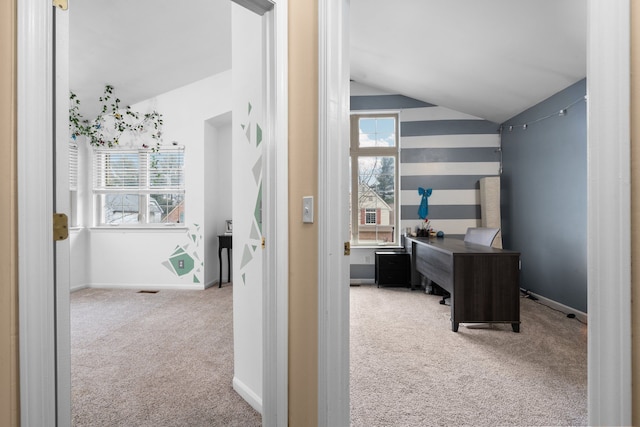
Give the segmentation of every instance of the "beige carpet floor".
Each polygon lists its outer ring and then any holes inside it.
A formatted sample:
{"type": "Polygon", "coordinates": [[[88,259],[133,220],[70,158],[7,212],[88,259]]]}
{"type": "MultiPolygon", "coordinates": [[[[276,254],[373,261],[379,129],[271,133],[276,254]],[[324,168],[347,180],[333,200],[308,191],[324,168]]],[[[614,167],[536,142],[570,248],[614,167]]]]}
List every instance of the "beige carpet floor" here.
{"type": "MultiPolygon", "coordinates": [[[[457,334],[450,330],[449,307],[438,304],[440,298],[404,288],[351,287],[351,419],[353,427],[400,426],[575,426],[587,424],[586,325],[528,299],[521,299],[521,334],[512,333],[510,325],[492,325],[482,329],[471,329],[462,324],[457,334]]],[[[260,426],[261,418],[233,389],[232,285],[202,291],[163,291],[153,294],[124,290],[87,289],[72,293],[72,419],[75,426],[260,426]]]]}
{"type": "Polygon", "coordinates": [[[223,288],[212,287],[204,291],[177,291],[163,290],[157,293],[138,293],[132,290],[85,289],[71,294],[72,424],[77,427],[154,426],[261,426],[261,416],[232,389],[233,369],[232,296],[233,286],[224,283],[223,288]]]}
{"type": "Polygon", "coordinates": [[[513,333],[509,324],[486,325],[482,330],[461,325],[458,333],[451,332],[450,307],[439,304],[440,297],[402,288],[378,288],[374,286],[351,287],[351,339],[350,348],[351,390],[351,422],[354,427],[401,426],[576,426],[587,424],[587,347],[586,326],[577,320],[528,299],[521,299],[521,333],[513,333]]]}

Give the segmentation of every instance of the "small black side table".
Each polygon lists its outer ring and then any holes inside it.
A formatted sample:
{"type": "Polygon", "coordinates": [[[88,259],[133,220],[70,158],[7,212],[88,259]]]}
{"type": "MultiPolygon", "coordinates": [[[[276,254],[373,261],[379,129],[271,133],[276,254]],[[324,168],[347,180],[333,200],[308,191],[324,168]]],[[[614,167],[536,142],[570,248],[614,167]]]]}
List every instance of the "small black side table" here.
{"type": "Polygon", "coordinates": [[[384,252],[375,252],[375,282],[378,287],[383,286],[400,286],[411,287],[411,262],[409,253],[403,252],[384,252]]]}
{"type": "Polygon", "coordinates": [[[230,261],[231,257],[232,241],[232,235],[219,235],[219,250],[218,250],[220,274],[219,275],[219,289],[222,284],[222,249],[226,248],[227,250],[228,278],[228,282],[230,282],[231,274],[231,265],[230,261]]]}

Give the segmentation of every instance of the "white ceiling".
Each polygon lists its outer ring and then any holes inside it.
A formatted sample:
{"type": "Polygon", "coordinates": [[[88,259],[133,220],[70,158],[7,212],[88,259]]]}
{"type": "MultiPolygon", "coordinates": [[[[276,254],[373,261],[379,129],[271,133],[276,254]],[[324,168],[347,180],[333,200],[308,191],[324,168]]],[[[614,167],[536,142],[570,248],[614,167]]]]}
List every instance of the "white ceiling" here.
{"type": "Polygon", "coordinates": [[[81,99],[81,113],[86,117],[94,117],[99,111],[97,99],[102,95],[105,84],[113,84],[116,94],[125,106],[147,99],[231,68],[231,0],[187,0],[183,1],[153,0],[81,0],[70,2],[69,12],[70,30],[70,88],[81,99]]]}
{"type": "Polygon", "coordinates": [[[586,0],[351,0],[351,78],[358,83],[366,84],[500,123],[586,76],[586,0]]]}
{"type": "MultiPolygon", "coordinates": [[[[580,0],[351,0],[351,76],[356,82],[401,94],[500,123],[586,76],[586,1],[580,0]]],[[[231,0],[189,0],[178,2],[163,0],[83,0],[70,3],[70,87],[82,99],[82,113],[88,118],[97,113],[97,101],[106,83],[112,84],[123,105],[132,104],[228,69],[231,65],[231,0]]]]}

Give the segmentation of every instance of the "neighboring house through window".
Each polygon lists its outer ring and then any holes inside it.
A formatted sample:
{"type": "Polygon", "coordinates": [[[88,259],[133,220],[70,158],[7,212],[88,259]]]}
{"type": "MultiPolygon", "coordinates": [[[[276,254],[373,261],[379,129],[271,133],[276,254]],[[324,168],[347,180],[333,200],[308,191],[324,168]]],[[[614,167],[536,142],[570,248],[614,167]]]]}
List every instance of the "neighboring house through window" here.
{"type": "Polygon", "coordinates": [[[97,225],[150,225],[184,223],[184,147],[161,148],[156,151],[152,150],[98,149],[94,150],[94,180],[93,191],[95,199],[97,225]]]}
{"type": "Polygon", "coordinates": [[[350,152],[351,158],[350,210],[351,216],[351,242],[355,245],[398,245],[398,207],[400,206],[398,198],[398,114],[390,113],[388,114],[355,114],[351,116],[350,152]]]}

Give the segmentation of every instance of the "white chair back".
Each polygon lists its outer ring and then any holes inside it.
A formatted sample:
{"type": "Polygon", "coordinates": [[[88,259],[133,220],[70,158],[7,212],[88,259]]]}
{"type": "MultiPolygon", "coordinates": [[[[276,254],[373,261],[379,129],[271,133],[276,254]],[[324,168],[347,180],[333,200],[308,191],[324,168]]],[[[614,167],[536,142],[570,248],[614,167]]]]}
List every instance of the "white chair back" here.
{"type": "Polygon", "coordinates": [[[470,227],[467,230],[464,241],[469,243],[473,243],[485,246],[491,246],[500,228],[492,228],[478,227],[474,228],[470,227]]]}

